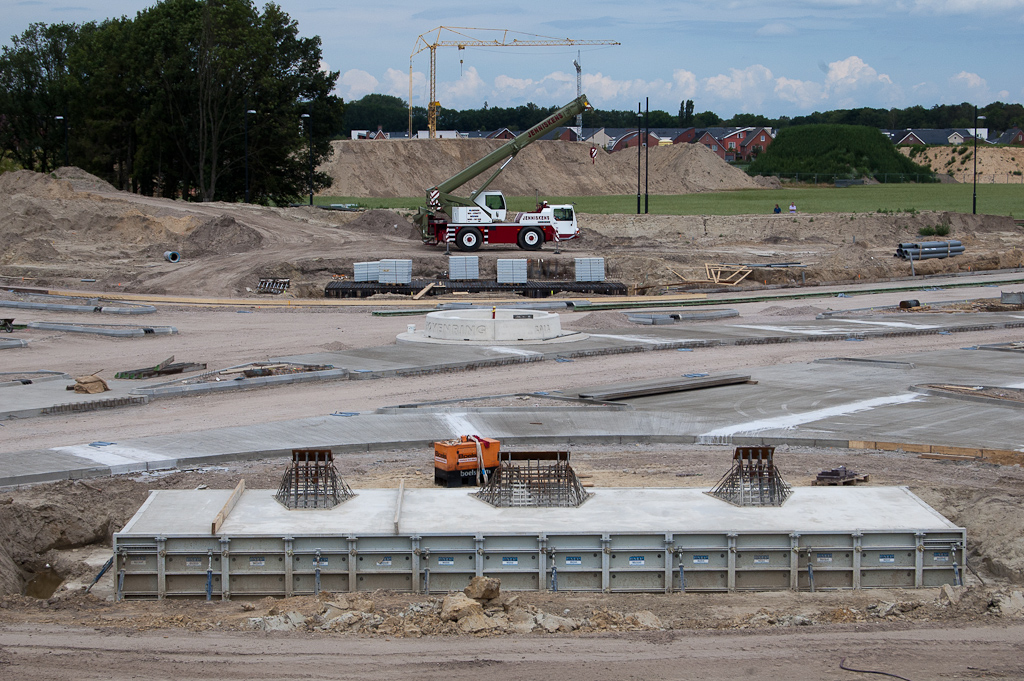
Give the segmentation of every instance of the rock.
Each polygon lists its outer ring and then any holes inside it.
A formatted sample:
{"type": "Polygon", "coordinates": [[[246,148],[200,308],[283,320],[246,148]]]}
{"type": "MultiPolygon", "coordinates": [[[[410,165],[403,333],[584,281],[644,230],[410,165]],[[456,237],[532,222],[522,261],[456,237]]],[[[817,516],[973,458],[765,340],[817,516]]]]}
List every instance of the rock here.
{"type": "Polygon", "coordinates": [[[483,617],[483,609],[480,603],[470,598],[463,592],[447,595],[442,603],[441,616],[442,621],[458,621],[471,614],[479,614],[483,617]]]}
{"type": "Polygon", "coordinates": [[[353,609],[348,599],[343,595],[337,595],[331,599],[333,600],[325,601],[324,606],[327,607],[333,607],[340,611],[350,610],[353,609]]]}
{"type": "Polygon", "coordinates": [[[1020,591],[1014,591],[1007,595],[1001,596],[998,600],[998,604],[1001,616],[1006,617],[1019,617],[1024,615],[1024,592],[1020,591]]]}
{"type": "Polygon", "coordinates": [[[507,620],[512,631],[519,634],[531,633],[534,629],[536,625],[536,619],[534,615],[525,609],[516,607],[509,610],[507,616],[507,620]]]}
{"type": "Polygon", "coordinates": [[[792,617],[791,623],[796,626],[808,626],[814,623],[810,618],[800,615],[796,615],[792,617]]]}
{"type": "Polygon", "coordinates": [[[476,633],[495,629],[501,626],[499,622],[485,615],[481,612],[472,612],[459,619],[459,626],[465,633],[476,633]]]}
{"type": "Polygon", "coordinates": [[[500,579],[491,577],[474,576],[464,591],[465,595],[472,599],[481,600],[489,600],[497,598],[500,593],[500,579]]]}
{"type": "Polygon", "coordinates": [[[241,607],[242,611],[249,612],[255,610],[255,605],[249,602],[242,602],[241,607]]]}
{"type": "Polygon", "coordinates": [[[944,583],[940,590],[939,598],[940,602],[944,602],[950,605],[958,605],[962,598],[965,588],[963,587],[955,587],[944,583]]]}
{"type": "Polygon", "coordinates": [[[304,625],[307,619],[298,612],[290,612],[283,615],[270,615],[262,618],[263,624],[262,629],[265,631],[291,631],[304,625]]]}
{"type": "Polygon", "coordinates": [[[537,615],[537,624],[542,628],[549,633],[554,633],[558,631],[565,632],[570,632],[579,627],[578,622],[572,619],[550,614],[545,613],[537,615]]]}
{"type": "Polygon", "coordinates": [[[363,598],[355,598],[348,601],[349,609],[369,613],[375,612],[375,605],[372,600],[363,598]]]}
{"type": "Polygon", "coordinates": [[[404,636],[409,637],[419,638],[423,635],[422,631],[419,627],[406,622],[403,632],[404,636]]]}
{"type": "Polygon", "coordinates": [[[645,610],[630,614],[628,617],[635,626],[647,629],[661,629],[663,625],[660,619],[651,611],[645,610]]]}

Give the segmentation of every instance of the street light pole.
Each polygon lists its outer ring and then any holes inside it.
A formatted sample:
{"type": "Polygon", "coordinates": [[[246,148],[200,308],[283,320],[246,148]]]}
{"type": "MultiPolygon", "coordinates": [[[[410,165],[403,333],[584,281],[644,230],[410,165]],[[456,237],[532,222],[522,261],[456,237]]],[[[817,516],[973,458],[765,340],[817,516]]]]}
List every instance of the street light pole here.
{"type": "Polygon", "coordinates": [[[642,127],[641,126],[643,121],[642,114],[639,103],[638,103],[637,134],[637,189],[637,214],[639,215],[641,211],[641,190],[640,179],[641,175],[640,168],[640,160],[642,127]]]}
{"type": "Polygon", "coordinates": [[[977,202],[977,150],[978,122],[980,120],[986,120],[986,116],[978,116],[977,111],[977,106],[975,106],[974,147],[973,195],[972,214],[976,214],[977,202]]]}
{"type": "Polygon", "coordinates": [[[312,121],[310,113],[303,113],[300,118],[307,119],[307,132],[309,143],[309,205],[313,207],[313,164],[312,141],[312,121]]]}
{"type": "Polygon", "coordinates": [[[68,128],[67,117],[58,114],[55,119],[63,122],[64,130],[64,165],[65,167],[69,166],[68,141],[68,128]]]}
{"type": "Polygon", "coordinates": [[[245,203],[250,203],[249,173],[249,157],[248,134],[248,115],[257,113],[253,110],[247,109],[244,116],[245,144],[245,203]]]}

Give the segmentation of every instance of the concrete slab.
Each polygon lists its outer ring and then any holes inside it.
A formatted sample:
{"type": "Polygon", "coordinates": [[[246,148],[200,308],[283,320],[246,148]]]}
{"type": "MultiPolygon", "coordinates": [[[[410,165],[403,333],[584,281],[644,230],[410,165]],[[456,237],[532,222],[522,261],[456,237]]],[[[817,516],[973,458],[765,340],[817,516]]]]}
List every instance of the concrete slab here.
{"type": "MultiPolygon", "coordinates": [[[[596,488],[592,497],[579,508],[495,508],[473,497],[473,489],[406,489],[397,534],[393,523],[398,499],[398,489],[356,489],[356,497],[330,510],[288,510],[273,498],[275,490],[246,490],[222,526],[219,534],[230,536],[343,535],[394,534],[434,535],[483,533],[494,534],[561,534],[686,532],[691,533],[758,532],[762,533],[815,532],[898,532],[922,530],[961,530],[904,487],[799,487],[782,507],[740,508],[714,498],[695,488],[596,488]]],[[[153,493],[118,536],[182,536],[210,533],[211,523],[231,494],[231,490],[160,490],[153,493]]]]}

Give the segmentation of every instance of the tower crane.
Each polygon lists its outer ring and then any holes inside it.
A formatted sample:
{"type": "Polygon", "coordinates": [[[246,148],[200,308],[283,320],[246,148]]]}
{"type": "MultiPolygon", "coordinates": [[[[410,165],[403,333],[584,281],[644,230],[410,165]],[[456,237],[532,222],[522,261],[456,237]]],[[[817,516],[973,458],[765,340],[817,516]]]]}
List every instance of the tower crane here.
{"type": "Polygon", "coordinates": [[[439,26],[418,36],[413,52],[410,57],[409,124],[409,137],[412,133],[413,58],[425,50],[430,51],[429,82],[430,96],[428,106],[428,129],[430,138],[436,138],[436,124],[437,110],[440,105],[436,98],[436,51],[438,47],[457,47],[460,51],[470,47],[539,47],[564,46],[620,45],[619,42],[607,40],[579,40],[567,38],[558,38],[501,29],[454,27],[439,26]],[[482,32],[492,38],[476,37],[467,31],[482,32]]]}

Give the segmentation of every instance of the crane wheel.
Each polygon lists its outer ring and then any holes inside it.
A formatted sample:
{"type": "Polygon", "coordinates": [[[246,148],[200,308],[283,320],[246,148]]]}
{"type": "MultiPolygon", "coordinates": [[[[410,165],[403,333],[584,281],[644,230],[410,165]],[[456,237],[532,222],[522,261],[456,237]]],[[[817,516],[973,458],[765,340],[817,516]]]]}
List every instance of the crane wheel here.
{"type": "Polygon", "coordinates": [[[459,250],[464,251],[475,251],[480,248],[482,241],[482,234],[480,230],[474,227],[468,227],[460,230],[456,236],[456,245],[459,250]]]}
{"type": "Polygon", "coordinates": [[[518,235],[517,241],[520,248],[526,250],[538,250],[544,245],[544,234],[538,227],[528,227],[521,230],[518,235]]]}

